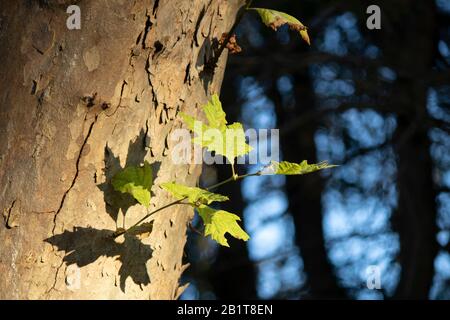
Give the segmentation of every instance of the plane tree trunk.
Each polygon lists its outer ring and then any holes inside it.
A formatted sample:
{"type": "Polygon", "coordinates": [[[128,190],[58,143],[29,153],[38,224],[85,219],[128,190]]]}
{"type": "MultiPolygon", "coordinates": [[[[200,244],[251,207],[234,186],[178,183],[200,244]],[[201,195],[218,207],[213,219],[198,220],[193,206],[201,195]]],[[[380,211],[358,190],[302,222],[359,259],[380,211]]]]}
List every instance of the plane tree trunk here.
{"type": "Polygon", "coordinates": [[[110,185],[111,177],[126,165],[138,165],[146,160],[154,165],[153,207],[160,207],[171,200],[156,184],[173,180],[191,185],[195,184],[201,172],[201,165],[175,165],[171,159],[172,142],[167,135],[183,125],[176,115],[179,111],[199,115],[201,106],[211,94],[220,91],[227,52],[222,55],[214,72],[204,70],[205,60],[212,55],[212,44],[231,28],[242,1],[128,0],[90,0],[79,2],[82,26],[80,30],[69,30],[66,25],[68,1],[58,0],[34,1],[1,1],[0,6],[0,207],[4,222],[0,227],[0,299],[176,299],[183,290],[179,283],[180,276],[186,267],[182,262],[187,223],[194,213],[184,205],[155,214],[152,232],[115,241],[110,236],[117,227],[128,226],[146,214],[146,210],[113,191],[110,185]]]}

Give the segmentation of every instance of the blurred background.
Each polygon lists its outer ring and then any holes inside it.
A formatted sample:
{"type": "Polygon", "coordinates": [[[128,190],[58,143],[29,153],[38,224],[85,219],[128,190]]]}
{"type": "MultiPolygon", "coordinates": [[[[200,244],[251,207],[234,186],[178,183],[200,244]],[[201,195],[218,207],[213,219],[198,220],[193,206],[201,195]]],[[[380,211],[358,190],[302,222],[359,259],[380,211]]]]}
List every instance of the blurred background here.
{"type": "MultiPolygon", "coordinates": [[[[244,51],[230,56],[220,98],[230,121],[240,121],[248,128],[276,128],[280,130],[280,156],[282,160],[297,162],[305,159],[312,163],[326,160],[340,167],[299,177],[265,176],[245,179],[240,183],[226,185],[216,192],[228,195],[233,200],[221,208],[240,215],[251,240],[245,242],[229,238],[231,248],[221,247],[194,232],[189,233],[185,259],[191,264],[182,281],[191,283],[181,298],[189,299],[450,299],[450,0],[329,1],[311,0],[285,0],[273,1],[255,0],[252,6],[275,9],[291,14],[308,26],[312,43],[310,47],[296,34],[284,27],[275,32],[263,25],[255,13],[246,14],[237,31],[237,41],[244,51]],[[375,3],[381,7],[381,30],[368,30],[366,7],[375,3]],[[378,268],[381,286],[379,290],[368,290],[367,281],[371,266],[378,268]]],[[[230,167],[217,165],[204,168],[203,181],[209,185],[230,176],[230,167]]],[[[240,173],[257,171],[261,166],[240,165],[240,173]]]]}

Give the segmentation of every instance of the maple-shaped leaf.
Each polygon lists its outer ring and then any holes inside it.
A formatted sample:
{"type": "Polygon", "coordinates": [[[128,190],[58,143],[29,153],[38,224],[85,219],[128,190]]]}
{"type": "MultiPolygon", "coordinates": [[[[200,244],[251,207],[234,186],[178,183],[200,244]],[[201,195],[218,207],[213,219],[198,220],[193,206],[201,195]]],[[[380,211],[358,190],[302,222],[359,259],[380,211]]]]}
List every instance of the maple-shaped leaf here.
{"type": "Polygon", "coordinates": [[[264,175],[276,174],[281,175],[301,175],[329,168],[336,167],[336,165],[331,165],[326,162],[321,162],[317,164],[308,164],[306,159],[299,164],[297,163],[293,163],[285,161],[280,162],[272,161],[270,165],[264,168],[261,173],[264,175]]]}
{"type": "Polygon", "coordinates": [[[180,199],[187,198],[188,202],[193,205],[197,207],[217,201],[221,202],[229,200],[229,198],[225,196],[219,194],[213,193],[203,189],[195,187],[190,187],[171,182],[169,183],[162,183],[161,187],[172,194],[175,198],[180,199]]]}
{"type": "Polygon", "coordinates": [[[310,45],[310,39],[308,34],[307,29],[299,20],[292,16],[285,13],[274,10],[261,8],[249,8],[249,10],[255,10],[259,15],[263,23],[267,26],[271,28],[276,31],[280,26],[287,24],[291,30],[299,32],[303,40],[310,45]]]}
{"type": "Polygon", "coordinates": [[[212,239],[219,243],[221,245],[229,247],[225,234],[228,233],[235,238],[240,239],[246,241],[249,239],[249,235],[240,227],[237,221],[240,221],[240,218],[236,215],[226,211],[222,210],[218,210],[205,206],[198,208],[199,214],[203,221],[205,226],[205,236],[210,235],[212,239]]]}
{"type": "Polygon", "coordinates": [[[227,125],[226,115],[223,109],[217,94],[214,94],[211,100],[203,107],[208,123],[208,125],[184,113],[180,113],[182,118],[190,130],[191,130],[197,135],[191,140],[195,143],[206,148],[210,151],[225,156],[232,164],[236,157],[242,156],[249,153],[253,148],[246,143],[244,128],[241,123],[236,122],[230,125],[227,125]]]}
{"type": "Polygon", "coordinates": [[[221,103],[217,94],[214,94],[211,99],[207,104],[202,107],[204,111],[210,127],[215,128],[221,130],[221,131],[225,129],[227,122],[226,118],[226,114],[223,109],[221,103]]]}
{"type": "Polygon", "coordinates": [[[133,167],[127,167],[121,171],[116,174],[112,179],[112,185],[115,190],[124,193],[128,193],[132,195],[139,203],[149,208],[151,196],[151,188],[153,181],[152,169],[149,163],[146,160],[142,167],[131,166],[133,167]]]}
{"type": "Polygon", "coordinates": [[[245,142],[245,133],[242,124],[238,122],[234,122],[233,124],[227,126],[226,136],[225,153],[224,155],[229,159],[233,159],[236,157],[242,156],[248,154],[253,148],[245,142]]]}

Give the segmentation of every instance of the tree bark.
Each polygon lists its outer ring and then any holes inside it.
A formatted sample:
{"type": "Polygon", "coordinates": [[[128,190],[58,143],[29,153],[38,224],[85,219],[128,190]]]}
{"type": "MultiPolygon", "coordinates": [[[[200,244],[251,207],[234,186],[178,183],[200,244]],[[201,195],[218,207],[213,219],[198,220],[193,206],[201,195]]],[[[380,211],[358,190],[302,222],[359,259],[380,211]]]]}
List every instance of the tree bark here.
{"type": "Polygon", "coordinates": [[[66,25],[68,1],[61,0],[35,1],[2,1],[0,5],[0,54],[2,58],[0,86],[0,206],[5,222],[0,228],[0,299],[175,299],[182,293],[178,280],[186,267],[181,261],[186,238],[186,225],[194,213],[183,205],[155,214],[152,232],[115,241],[111,237],[116,227],[129,226],[146,214],[146,209],[131,203],[130,199],[114,192],[110,186],[110,178],[126,165],[138,165],[146,160],[154,165],[153,207],[160,207],[172,199],[158,187],[158,183],[173,180],[192,185],[198,180],[202,165],[174,165],[170,152],[174,144],[167,136],[182,125],[176,114],[180,111],[200,116],[200,107],[211,94],[219,91],[226,59],[224,52],[214,72],[204,71],[205,60],[212,55],[212,43],[231,27],[242,1],[124,0],[96,0],[76,1],[81,9],[82,23],[81,30],[69,30],[66,25]]]}

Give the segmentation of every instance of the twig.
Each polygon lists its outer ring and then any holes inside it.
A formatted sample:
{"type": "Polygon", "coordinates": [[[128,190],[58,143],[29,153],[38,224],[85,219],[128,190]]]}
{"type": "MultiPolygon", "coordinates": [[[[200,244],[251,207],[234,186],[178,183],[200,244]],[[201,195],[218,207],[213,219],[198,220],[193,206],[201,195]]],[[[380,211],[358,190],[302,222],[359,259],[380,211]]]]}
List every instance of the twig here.
{"type": "MultiPolygon", "coordinates": [[[[116,238],[133,230],[140,225],[151,216],[156,213],[177,204],[188,204],[186,203],[181,203],[188,198],[184,196],[184,198],[174,201],[159,208],[151,212],[146,215],[133,225],[127,229],[122,229],[117,231],[113,234],[113,238],[116,238]]],[[[239,175],[241,176],[233,174],[233,176],[223,181],[209,187],[205,189],[207,190],[215,189],[220,186],[233,181],[237,181],[247,177],[256,176],[261,175],[261,171],[251,174],[239,175]]],[[[233,173],[234,171],[234,165],[233,167],[233,173]]]]}
{"type": "Polygon", "coordinates": [[[114,233],[113,237],[116,238],[123,234],[127,233],[131,231],[137,227],[147,219],[154,214],[167,208],[174,205],[179,204],[186,199],[188,198],[186,196],[185,198],[177,200],[155,210],[149,213],[133,225],[130,228],[122,230],[119,232],[114,233]]]}
{"type": "Polygon", "coordinates": [[[235,21],[225,38],[221,45],[219,47],[214,53],[214,54],[211,59],[206,62],[205,67],[210,70],[214,70],[221,55],[232,37],[235,30],[242,19],[247,10],[250,6],[252,2],[252,0],[247,0],[245,4],[245,5],[240,8],[235,21]]]}

